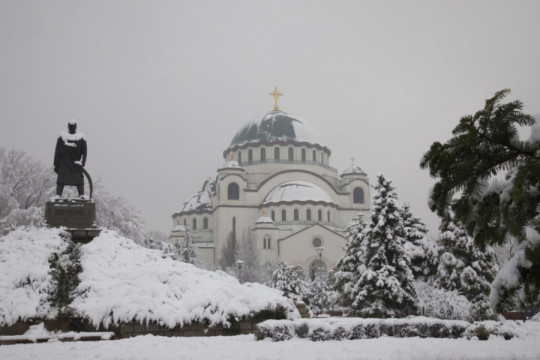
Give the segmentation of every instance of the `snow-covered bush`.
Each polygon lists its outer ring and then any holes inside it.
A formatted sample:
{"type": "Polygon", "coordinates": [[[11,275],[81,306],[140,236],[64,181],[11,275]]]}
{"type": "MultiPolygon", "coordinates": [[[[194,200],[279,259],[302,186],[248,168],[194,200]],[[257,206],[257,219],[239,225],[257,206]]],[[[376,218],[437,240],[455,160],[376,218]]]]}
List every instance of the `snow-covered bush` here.
{"type": "Polygon", "coordinates": [[[434,287],[422,281],[416,281],[415,284],[418,296],[420,312],[423,316],[438,318],[442,319],[461,320],[471,321],[472,319],[471,315],[472,305],[465,296],[459,294],[457,290],[450,291],[434,287]]]}

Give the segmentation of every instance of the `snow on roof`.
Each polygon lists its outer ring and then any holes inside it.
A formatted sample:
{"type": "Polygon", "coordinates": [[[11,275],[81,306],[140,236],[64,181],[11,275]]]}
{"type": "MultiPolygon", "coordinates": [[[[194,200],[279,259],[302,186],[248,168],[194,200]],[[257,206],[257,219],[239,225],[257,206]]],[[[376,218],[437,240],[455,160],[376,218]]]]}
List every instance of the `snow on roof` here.
{"type": "Polygon", "coordinates": [[[242,166],[240,166],[238,162],[234,161],[227,161],[225,164],[224,163],[220,169],[232,168],[237,169],[243,169],[242,166]]]}
{"type": "Polygon", "coordinates": [[[294,115],[286,113],[282,111],[270,111],[260,116],[243,127],[236,133],[231,142],[231,146],[245,143],[253,141],[266,140],[266,141],[276,139],[303,141],[311,143],[319,143],[319,136],[315,129],[306,121],[294,115]]]}
{"type": "Polygon", "coordinates": [[[261,216],[263,217],[258,218],[256,222],[257,223],[274,223],[274,222],[271,218],[266,216],[261,216]]]}
{"type": "Polygon", "coordinates": [[[356,174],[363,175],[367,175],[360,167],[356,166],[352,167],[349,167],[345,169],[341,175],[341,176],[345,175],[356,174]]]}
{"type": "Polygon", "coordinates": [[[146,249],[112,231],[102,231],[100,235],[91,242],[81,247],[81,263],[83,269],[79,276],[81,281],[75,292],[76,296],[70,307],[80,316],[88,319],[96,326],[102,323],[106,328],[112,324],[134,320],[140,322],[154,321],[172,327],[206,319],[210,325],[227,324],[231,316],[237,318],[255,313],[265,309],[276,309],[279,305],[292,312],[292,317],[299,317],[292,301],[282,296],[280,291],[255,283],[240,284],[237,279],[221,271],[214,272],[200,269],[192,265],[163,257],[162,251],[146,249]]]}
{"type": "Polygon", "coordinates": [[[209,192],[205,191],[201,191],[195,195],[190,198],[184,203],[180,212],[187,212],[197,210],[212,209],[212,200],[209,192]]]}
{"type": "Polygon", "coordinates": [[[177,225],[173,227],[172,231],[177,231],[184,232],[186,231],[186,227],[183,225],[177,225]]]}
{"type": "Polygon", "coordinates": [[[266,204],[282,202],[305,201],[323,202],[332,204],[334,203],[327,193],[319,187],[309,182],[301,181],[293,181],[289,182],[283,183],[273,189],[266,197],[262,204],[266,204]]]}

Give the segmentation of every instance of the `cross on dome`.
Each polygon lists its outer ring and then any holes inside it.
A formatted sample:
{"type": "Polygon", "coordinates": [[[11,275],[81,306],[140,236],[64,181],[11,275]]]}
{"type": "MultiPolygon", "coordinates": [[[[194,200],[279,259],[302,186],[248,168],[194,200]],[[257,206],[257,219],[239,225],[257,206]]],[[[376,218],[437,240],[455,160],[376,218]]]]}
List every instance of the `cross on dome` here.
{"type": "Polygon", "coordinates": [[[283,96],[283,94],[279,92],[278,87],[277,89],[277,85],[272,93],[269,94],[272,95],[274,97],[275,101],[274,107],[274,111],[279,111],[279,107],[278,102],[279,96],[283,96]]]}

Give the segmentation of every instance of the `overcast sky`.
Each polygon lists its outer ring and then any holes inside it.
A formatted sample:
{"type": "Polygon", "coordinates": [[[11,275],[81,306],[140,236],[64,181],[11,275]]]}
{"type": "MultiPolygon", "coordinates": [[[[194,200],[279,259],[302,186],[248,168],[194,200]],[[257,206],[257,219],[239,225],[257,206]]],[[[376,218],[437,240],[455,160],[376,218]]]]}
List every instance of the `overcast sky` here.
{"type": "Polygon", "coordinates": [[[80,131],[86,133],[89,149],[86,169],[110,191],[125,198],[140,211],[149,228],[168,233],[172,225],[171,215],[223,164],[222,154],[239,128],[274,106],[270,93],[276,85],[284,95],[280,100],[281,109],[306,119],[319,131],[323,144],[331,148],[331,165],[340,171],[349,166],[352,155],[373,181],[379,172],[393,180],[401,200],[410,202],[415,215],[423,218],[434,233],[439,221],[427,208],[427,195],[434,181],[418,166],[421,158],[435,140],[445,141],[461,117],[475,112],[484,106],[484,100],[502,88],[512,88],[510,99],[522,99],[527,113],[540,114],[540,1],[252,1],[0,1],[0,6],[0,146],[22,150],[52,166],[55,140],[71,118],[77,119],[80,131]]]}

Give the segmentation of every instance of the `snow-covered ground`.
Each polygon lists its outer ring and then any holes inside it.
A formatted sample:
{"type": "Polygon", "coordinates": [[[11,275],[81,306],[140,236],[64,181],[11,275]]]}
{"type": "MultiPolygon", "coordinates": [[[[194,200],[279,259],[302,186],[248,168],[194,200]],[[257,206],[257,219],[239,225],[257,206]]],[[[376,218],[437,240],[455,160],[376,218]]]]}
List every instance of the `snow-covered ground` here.
{"type": "Polygon", "coordinates": [[[70,360],[101,359],[134,359],[170,360],[191,359],[266,359],[293,360],[316,359],[476,359],[532,359],[540,359],[540,349],[537,336],[531,336],[509,340],[498,337],[484,341],[460,339],[432,339],[410,338],[404,339],[384,337],[376,339],[360,340],[315,342],[304,339],[294,339],[282,342],[258,341],[250,335],[227,337],[172,338],[147,335],[123,340],[94,342],[78,342],[64,343],[56,342],[40,344],[0,346],[0,359],[10,360],[41,359],[70,360]]]}

